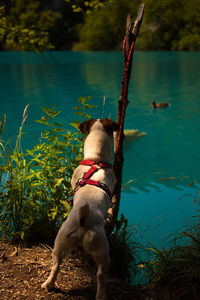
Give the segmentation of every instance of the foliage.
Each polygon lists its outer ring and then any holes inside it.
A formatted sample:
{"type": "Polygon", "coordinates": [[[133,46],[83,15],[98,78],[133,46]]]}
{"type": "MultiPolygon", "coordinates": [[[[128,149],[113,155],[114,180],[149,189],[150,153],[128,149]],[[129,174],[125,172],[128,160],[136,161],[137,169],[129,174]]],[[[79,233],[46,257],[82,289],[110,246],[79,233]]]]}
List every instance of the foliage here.
{"type": "Polygon", "coordinates": [[[152,50],[199,50],[200,48],[199,40],[200,40],[199,30],[200,22],[200,11],[199,0],[192,0],[188,2],[187,0],[179,0],[175,1],[171,0],[166,0],[162,1],[156,0],[145,0],[145,12],[143,22],[141,28],[140,35],[137,40],[137,49],[152,50]]]}
{"type": "Polygon", "coordinates": [[[89,14],[99,9],[100,8],[105,7],[106,5],[114,3],[114,0],[106,0],[108,1],[102,0],[91,0],[87,1],[81,0],[66,0],[66,2],[71,3],[72,7],[74,12],[78,13],[82,12],[80,13],[87,12],[85,13],[89,14]]]}
{"type": "MultiPolygon", "coordinates": [[[[5,13],[5,7],[1,7],[0,14],[0,41],[4,44],[6,48],[10,49],[15,48],[13,49],[29,50],[33,50],[39,52],[45,50],[49,50],[54,48],[52,44],[49,41],[49,34],[47,30],[39,30],[35,22],[34,22],[28,26],[21,19],[23,19],[24,15],[20,15],[20,17],[16,15],[16,19],[14,18],[14,14],[7,17],[5,13]]],[[[29,14],[27,12],[27,18],[31,17],[30,16],[30,11],[29,14]]],[[[37,15],[33,9],[32,13],[37,15]]]]}
{"type": "MultiPolygon", "coordinates": [[[[6,49],[29,50],[39,51],[55,49],[98,50],[120,50],[123,37],[125,33],[125,27],[127,14],[131,13],[134,20],[140,1],[136,0],[132,1],[108,0],[67,0],[59,2],[48,0],[41,1],[37,0],[3,0],[0,4],[0,48],[6,49]]],[[[199,26],[200,28],[200,9],[199,0],[192,0],[188,2],[187,0],[146,0],[144,17],[136,45],[136,49],[141,50],[187,50],[192,51],[200,49],[199,26]]]]}
{"type": "MultiPolygon", "coordinates": [[[[175,1],[171,0],[145,0],[145,11],[143,21],[136,45],[136,49],[141,50],[200,50],[200,36],[199,32],[200,22],[200,11],[199,0],[192,0],[189,2],[185,0],[179,0],[175,1]]],[[[113,50],[120,49],[122,39],[125,32],[126,17],[128,13],[131,13],[134,20],[139,3],[138,1],[115,1],[93,1],[87,1],[90,15],[86,14],[84,22],[80,27],[79,32],[80,41],[74,46],[75,49],[82,50],[113,50]],[[100,5],[95,5],[96,2],[100,5]]],[[[75,1],[74,7],[79,13],[84,10],[83,1],[75,1]]],[[[85,8],[87,13],[88,12],[87,8],[85,8]]]]}
{"type": "MultiPolygon", "coordinates": [[[[68,214],[71,207],[67,201],[70,191],[70,180],[75,167],[81,159],[82,153],[82,139],[79,134],[78,127],[78,121],[70,124],[74,127],[74,131],[68,131],[62,128],[60,124],[54,121],[60,112],[52,108],[42,108],[44,114],[38,122],[45,127],[41,135],[41,141],[30,150],[26,150],[23,154],[21,144],[22,129],[27,116],[27,106],[23,115],[22,127],[21,125],[15,148],[12,154],[1,140],[0,147],[0,157],[1,161],[0,170],[0,182],[1,186],[0,195],[0,226],[1,238],[8,240],[43,241],[52,241],[59,227],[68,214]]],[[[74,109],[83,118],[90,117],[85,111],[93,106],[88,103],[89,99],[81,97],[79,100],[80,105],[74,109]]],[[[1,133],[5,122],[4,116],[1,126],[1,133]]]]}
{"type": "Polygon", "coordinates": [[[164,295],[164,291],[169,294],[172,293],[174,294],[174,299],[190,299],[192,295],[192,299],[199,299],[199,292],[200,280],[199,276],[200,270],[200,219],[198,215],[197,222],[190,229],[186,230],[171,241],[171,246],[167,249],[158,249],[154,247],[149,248],[148,251],[149,257],[151,257],[148,262],[144,263],[144,270],[146,273],[146,277],[149,278],[149,282],[153,285],[155,290],[162,290],[164,295]]]}
{"type": "Polygon", "coordinates": [[[64,46],[69,47],[69,44],[72,39],[76,39],[75,28],[76,22],[79,18],[74,14],[70,5],[65,2],[56,9],[52,5],[52,1],[48,0],[43,1],[21,0],[12,0],[0,5],[0,42],[5,49],[31,50],[41,52],[45,50],[49,50],[64,46]]]}
{"type": "Polygon", "coordinates": [[[84,24],[80,26],[79,34],[80,40],[77,44],[73,45],[75,50],[116,50],[120,49],[121,43],[123,39],[125,32],[126,18],[128,13],[131,13],[133,17],[136,16],[138,5],[138,1],[134,0],[134,1],[123,0],[125,1],[115,0],[117,1],[107,1],[105,5],[96,9],[90,14],[85,16],[84,24]]]}

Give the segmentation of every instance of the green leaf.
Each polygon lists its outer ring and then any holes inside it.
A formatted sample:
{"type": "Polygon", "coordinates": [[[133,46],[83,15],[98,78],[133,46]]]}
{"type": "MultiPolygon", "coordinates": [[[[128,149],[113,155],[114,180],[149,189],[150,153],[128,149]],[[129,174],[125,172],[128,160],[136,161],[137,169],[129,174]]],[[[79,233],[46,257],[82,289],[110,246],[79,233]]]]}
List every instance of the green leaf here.
{"type": "Polygon", "coordinates": [[[29,224],[29,219],[27,218],[25,218],[21,220],[26,224],[29,224]]]}
{"type": "Polygon", "coordinates": [[[21,232],[20,235],[20,236],[23,241],[24,237],[24,232],[21,232]]]}
{"type": "Polygon", "coordinates": [[[82,116],[84,116],[84,113],[82,112],[74,112],[74,114],[82,116]]]}
{"type": "Polygon", "coordinates": [[[41,105],[41,109],[50,117],[52,113],[53,109],[54,111],[55,106],[54,106],[51,108],[46,107],[46,108],[42,106],[41,105]]]}
{"type": "Polygon", "coordinates": [[[85,118],[90,119],[91,117],[91,115],[87,114],[85,114],[85,118]]]}
{"type": "Polygon", "coordinates": [[[46,125],[48,125],[48,122],[46,117],[44,116],[39,120],[35,120],[35,122],[40,123],[46,125]]]}
{"type": "Polygon", "coordinates": [[[53,125],[58,127],[62,127],[62,125],[61,124],[56,122],[56,123],[53,124],[53,125]]]}
{"type": "Polygon", "coordinates": [[[79,126],[78,128],[79,122],[78,121],[76,122],[69,123],[70,125],[78,130],[79,130],[79,126]]]}
{"type": "Polygon", "coordinates": [[[77,106],[71,109],[74,110],[82,109],[82,107],[81,106],[77,106]]]}
{"type": "Polygon", "coordinates": [[[60,114],[61,111],[59,110],[60,111],[55,111],[51,114],[51,118],[53,118],[57,116],[59,114],[60,114]]]}
{"type": "Polygon", "coordinates": [[[57,128],[56,128],[51,131],[54,133],[61,132],[65,131],[65,129],[57,128]]]}

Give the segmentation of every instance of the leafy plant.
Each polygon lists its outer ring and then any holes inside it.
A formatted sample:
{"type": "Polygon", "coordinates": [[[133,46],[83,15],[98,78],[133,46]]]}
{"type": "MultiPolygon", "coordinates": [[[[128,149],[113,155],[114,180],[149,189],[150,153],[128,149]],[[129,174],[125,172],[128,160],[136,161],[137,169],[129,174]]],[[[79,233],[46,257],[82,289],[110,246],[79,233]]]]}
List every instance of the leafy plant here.
{"type": "Polygon", "coordinates": [[[136,273],[138,273],[137,263],[136,260],[138,255],[139,245],[134,239],[136,227],[128,227],[128,221],[122,213],[120,217],[117,221],[113,233],[108,237],[110,248],[110,255],[111,261],[110,268],[110,272],[114,275],[120,276],[124,280],[130,283],[136,277],[136,273]]]}
{"type": "Polygon", "coordinates": [[[48,50],[57,49],[71,49],[73,41],[77,39],[77,33],[76,26],[81,17],[74,13],[70,5],[64,1],[55,1],[47,0],[43,1],[33,0],[4,0],[0,2],[0,48],[8,50],[24,50],[40,52],[48,50]]]}
{"type": "MultiPolygon", "coordinates": [[[[58,122],[54,121],[61,112],[53,108],[42,108],[44,115],[37,122],[45,127],[41,135],[40,143],[24,153],[22,152],[21,141],[22,130],[26,117],[26,108],[23,117],[22,125],[20,128],[15,148],[12,154],[5,147],[1,141],[1,160],[0,173],[1,177],[0,204],[0,226],[1,238],[9,240],[41,241],[52,241],[59,227],[68,214],[71,208],[67,200],[68,197],[71,192],[70,181],[73,171],[81,159],[82,153],[82,138],[78,130],[78,120],[70,124],[74,127],[74,131],[69,131],[63,128],[58,122]]],[[[85,98],[81,97],[79,100],[80,105],[74,109],[83,119],[90,116],[86,111],[93,106],[88,103],[90,98],[85,98]]],[[[5,117],[1,125],[1,129],[5,121],[5,117]]]]}
{"type": "MultiPolygon", "coordinates": [[[[35,25],[36,21],[29,25],[25,23],[23,24],[22,19],[20,24],[18,24],[20,17],[13,20],[7,16],[5,6],[0,6],[0,42],[5,44],[6,48],[13,49],[28,50],[32,50],[37,52],[41,52],[45,50],[50,50],[54,48],[53,44],[49,40],[49,32],[40,29],[35,25]]],[[[60,17],[56,15],[52,17],[55,18],[54,23],[56,22],[56,18],[60,17]]],[[[30,14],[26,17],[30,19],[30,14]]]]}

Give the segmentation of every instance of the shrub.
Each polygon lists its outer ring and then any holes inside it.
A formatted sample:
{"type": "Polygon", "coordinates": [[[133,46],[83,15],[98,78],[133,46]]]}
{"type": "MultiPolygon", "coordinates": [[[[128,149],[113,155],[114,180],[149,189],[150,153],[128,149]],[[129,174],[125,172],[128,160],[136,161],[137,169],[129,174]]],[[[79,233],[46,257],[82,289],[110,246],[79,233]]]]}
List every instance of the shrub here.
{"type": "MultiPolygon", "coordinates": [[[[21,240],[34,242],[43,241],[53,241],[56,233],[61,224],[68,214],[71,208],[67,199],[70,193],[70,180],[74,169],[81,159],[82,153],[82,138],[79,134],[78,127],[78,121],[71,123],[74,129],[73,131],[68,131],[62,128],[60,124],[54,121],[60,112],[52,108],[42,108],[44,115],[38,122],[46,127],[41,134],[41,142],[23,154],[21,144],[22,129],[26,118],[26,107],[23,117],[22,125],[20,128],[15,148],[12,155],[2,140],[0,144],[0,157],[1,161],[0,170],[0,226],[1,238],[8,240],[21,240]]],[[[89,107],[95,107],[87,103],[90,98],[84,98],[82,97],[78,100],[81,105],[75,108],[75,113],[81,115],[82,119],[86,117],[90,117],[86,112],[89,107]]],[[[5,116],[2,121],[0,134],[2,132],[5,121],[5,116]]]]}

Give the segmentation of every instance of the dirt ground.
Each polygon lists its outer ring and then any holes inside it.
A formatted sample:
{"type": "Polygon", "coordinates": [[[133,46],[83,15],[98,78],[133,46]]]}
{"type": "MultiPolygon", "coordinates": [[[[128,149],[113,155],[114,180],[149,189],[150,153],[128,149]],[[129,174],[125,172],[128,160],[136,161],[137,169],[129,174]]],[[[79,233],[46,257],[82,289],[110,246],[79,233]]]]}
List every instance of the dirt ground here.
{"type": "MultiPolygon", "coordinates": [[[[74,251],[68,254],[61,266],[61,270],[58,276],[57,282],[57,286],[53,291],[48,292],[41,288],[41,285],[48,276],[51,265],[51,254],[52,250],[49,246],[40,244],[39,246],[25,247],[0,242],[0,300],[17,299],[76,299],[78,300],[95,299],[96,287],[96,268],[89,256],[88,256],[82,252],[74,251]]],[[[137,299],[152,300],[153,298],[144,290],[128,286],[117,279],[109,278],[106,279],[108,300],[120,299],[129,300],[137,299]]]]}

